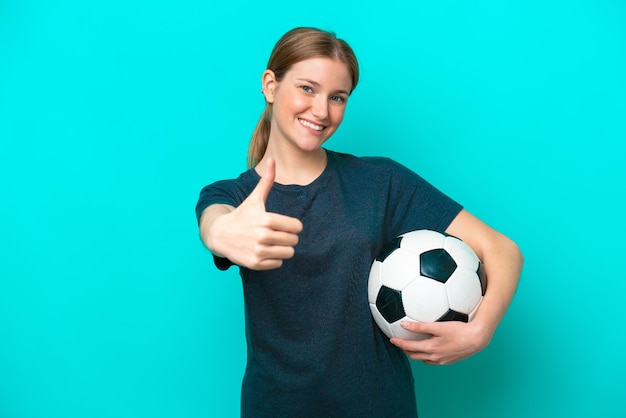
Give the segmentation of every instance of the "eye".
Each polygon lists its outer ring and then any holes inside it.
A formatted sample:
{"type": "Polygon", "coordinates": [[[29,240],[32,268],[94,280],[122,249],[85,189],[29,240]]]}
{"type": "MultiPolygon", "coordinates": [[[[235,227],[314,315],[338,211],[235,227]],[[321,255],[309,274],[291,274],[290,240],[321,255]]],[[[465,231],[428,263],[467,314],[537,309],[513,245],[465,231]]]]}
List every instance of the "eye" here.
{"type": "Polygon", "coordinates": [[[345,103],[346,99],[344,97],[335,95],[330,97],[330,100],[337,103],[345,103]]]}
{"type": "Polygon", "coordinates": [[[313,91],[312,87],[311,87],[307,85],[303,85],[300,87],[304,92],[309,93],[313,93],[313,91]]]}

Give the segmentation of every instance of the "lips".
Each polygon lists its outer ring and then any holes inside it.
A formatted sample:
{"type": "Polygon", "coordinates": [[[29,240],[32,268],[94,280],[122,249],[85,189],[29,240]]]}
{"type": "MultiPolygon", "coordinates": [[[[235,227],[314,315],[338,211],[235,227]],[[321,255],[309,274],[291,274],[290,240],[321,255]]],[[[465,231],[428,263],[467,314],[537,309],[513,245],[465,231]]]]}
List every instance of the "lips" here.
{"type": "Polygon", "coordinates": [[[325,128],[324,127],[323,125],[318,125],[306,120],[302,119],[299,118],[298,120],[302,125],[307,127],[316,131],[321,131],[325,128]]]}

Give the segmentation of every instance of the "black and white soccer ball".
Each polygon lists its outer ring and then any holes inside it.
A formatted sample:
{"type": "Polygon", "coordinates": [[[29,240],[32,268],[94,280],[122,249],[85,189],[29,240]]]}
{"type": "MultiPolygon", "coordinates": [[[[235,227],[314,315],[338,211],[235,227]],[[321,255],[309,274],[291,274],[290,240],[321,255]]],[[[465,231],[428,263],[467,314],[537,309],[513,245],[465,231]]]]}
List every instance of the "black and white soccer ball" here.
{"type": "Polygon", "coordinates": [[[482,263],[470,247],[458,238],[431,230],[418,230],[403,234],[387,245],[372,264],[369,277],[368,288],[369,303],[374,320],[384,333],[389,337],[418,340],[427,338],[431,335],[414,333],[404,329],[399,324],[403,321],[430,322],[443,321],[458,321],[469,322],[474,316],[483,298],[486,288],[486,278],[483,272],[482,263]]]}

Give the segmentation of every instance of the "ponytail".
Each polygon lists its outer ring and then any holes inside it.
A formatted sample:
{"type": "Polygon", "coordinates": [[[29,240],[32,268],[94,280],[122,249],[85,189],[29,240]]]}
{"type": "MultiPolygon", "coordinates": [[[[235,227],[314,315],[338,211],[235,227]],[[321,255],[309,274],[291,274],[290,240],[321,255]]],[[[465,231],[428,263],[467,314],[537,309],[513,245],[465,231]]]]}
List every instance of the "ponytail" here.
{"type": "Polygon", "coordinates": [[[248,168],[254,167],[263,157],[266,151],[270,134],[272,113],[270,104],[266,104],[266,107],[262,114],[252,135],[248,151],[248,168]]]}

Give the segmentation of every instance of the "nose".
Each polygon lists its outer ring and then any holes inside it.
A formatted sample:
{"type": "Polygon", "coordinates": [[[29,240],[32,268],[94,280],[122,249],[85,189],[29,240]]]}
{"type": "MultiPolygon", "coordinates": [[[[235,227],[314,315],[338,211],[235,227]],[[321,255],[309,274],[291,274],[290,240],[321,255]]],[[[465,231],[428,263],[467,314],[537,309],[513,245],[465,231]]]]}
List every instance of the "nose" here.
{"type": "Polygon", "coordinates": [[[328,116],[328,107],[329,105],[328,100],[325,96],[321,95],[317,95],[313,101],[311,109],[312,115],[320,121],[326,120],[328,116]]]}

